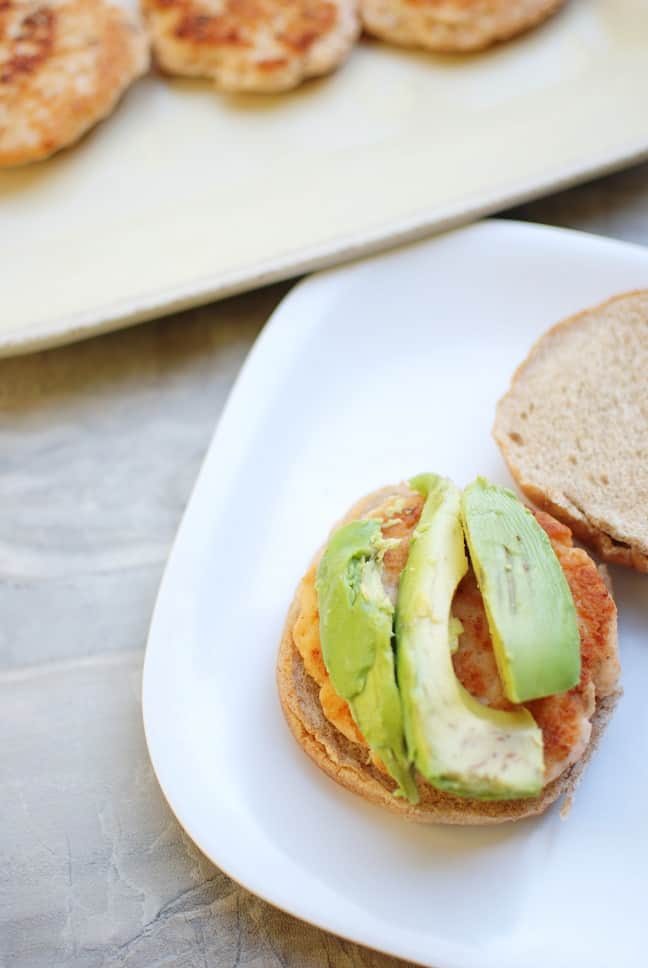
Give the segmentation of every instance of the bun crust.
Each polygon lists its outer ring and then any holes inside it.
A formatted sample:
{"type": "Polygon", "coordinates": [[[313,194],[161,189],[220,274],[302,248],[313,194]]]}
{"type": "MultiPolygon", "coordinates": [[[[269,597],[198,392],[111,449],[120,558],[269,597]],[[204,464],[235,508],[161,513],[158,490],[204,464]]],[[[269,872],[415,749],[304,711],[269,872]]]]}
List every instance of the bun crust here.
{"type": "MultiPolygon", "coordinates": [[[[345,788],[409,820],[424,823],[437,823],[461,825],[482,825],[513,821],[542,813],[560,797],[566,796],[570,802],[586,765],[595,749],[621,695],[621,689],[597,702],[589,744],[583,756],[570,768],[545,787],[541,795],[530,799],[506,801],[484,801],[461,798],[444,793],[418,777],[420,801],[416,806],[393,795],[394,783],[370,762],[368,750],[346,739],[325,717],[319,701],[319,687],[306,672],[303,661],[293,641],[293,629],[300,611],[301,585],[288,612],[279,649],[277,668],[277,683],[280,700],[287,723],[300,746],[326,774],[345,788]]],[[[380,505],[387,495],[394,493],[394,488],[385,488],[373,493],[355,505],[339,524],[361,517],[380,505]]]]}

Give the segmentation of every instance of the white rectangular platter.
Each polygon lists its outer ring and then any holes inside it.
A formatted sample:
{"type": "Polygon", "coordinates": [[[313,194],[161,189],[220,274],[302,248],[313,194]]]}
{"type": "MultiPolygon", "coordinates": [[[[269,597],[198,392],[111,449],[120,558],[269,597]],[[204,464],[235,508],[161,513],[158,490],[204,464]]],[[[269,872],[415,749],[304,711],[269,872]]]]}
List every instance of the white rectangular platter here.
{"type": "Polygon", "coordinates": [[[225,97],[203,82],[166,80],[153,74],[134,87],[114,115],[75,147],[39,164],[0,173],[0,238],[1,272],[0,353],[14,353],[121,326],[413,238],[633,161],[648,154],[648,55],[648,4],[643,0],[571,0],[555,18],[527,36],[478,56],[436,57],[362,40],[341,72],[279,97],[225,97]]]}
{"type": "Polygon", "coordinates": [[[645,965],[648,769],[645,752],[648,739],[648,576],[613,569],[625,694],[585,775],[568,819],[561,820],[557,805],[540,818],[494,828],[417,827],[337,786],[316,768],[296,743],[283,719],[275,684],[276,656],[285,616],[301,575],[332,524],[362,494],[426,470],[446,474],[463,486],[480,473],[499,483],[511,483],[490,431],[496,402],[537,336],[562,317],[624,290],[648,286],[648,254],[642,249],[569,232],[502,222],[479,225],[316,276],[296,287],[276,311],[253,350],[230,397],[188,507],[161,586],[147,646],[143,688],[143,714],[149,750],[160,784],[180,822],[209,857],[244,886],[301,918],[357,941],[434,968],[604,968],[645,965]]]}

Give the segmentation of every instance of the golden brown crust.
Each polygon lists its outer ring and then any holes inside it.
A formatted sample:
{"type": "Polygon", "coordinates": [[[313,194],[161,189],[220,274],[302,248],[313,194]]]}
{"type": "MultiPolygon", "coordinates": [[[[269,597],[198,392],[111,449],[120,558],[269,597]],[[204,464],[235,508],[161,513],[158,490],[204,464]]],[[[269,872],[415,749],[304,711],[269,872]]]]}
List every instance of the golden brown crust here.
{"type": "MultiPolygon", "coordinates": [[[[590,740],[584,754],[575,764],[546,786],[539,798],[514,801],[482,801],[460,798],[443,793],[418,777],[420,803],[415,806],[393,795],[394,783],[371,762],[369,750],[347,739],[326,719],[319,700],[319,685],[308,675],[293,639],[293,630],[301,609],[301,583],[287,615],[280,646],[277,665],[277,682],[280,700],[286,720],[294,736],[312,760],[329,776],[347,789],[408,819],[419,822],[472,825],[501,823],[542,813],[561,796],[572,797],[583,770],[595,748],[621,694],[619,689],[597,701],[590,740]]],[[[338,525],[368,514],[394,492],[394,488],[385,488],[359,501],[338,525]]],[[[614,626],[609,634],[616,634],[614,626]]]]}
{"type": "Polygon", "coordinates": [[[11,0],[3,0],[0,10],[1,36],[5,38],[13,34],[14,43],[10,46],[0,74],[0,84],[15,84],[18,78],[25,79],[36,72],[40,64],[47,59],[53,48],[55,35],[57,18],[53,9],[45,7],[33,9],[26,8],[14,32],[7,28],[12,13],[20,12],[21,6],[11,0]]]}
{"type": "Polygon", "coordinates": [[[101,0],[3,0],[0,4],[0,166],[13,166],[42,159],[76,140],[95,123],[110,112],[128,85],[148,68],[148,46],[141,23],[124,10],[101,0]]]}
{"type": "Polygon", "coordinates": [[[293,87],[303,79],[330,71],[345,59],[357,37],[359,26],[355,0],[227,0],[217,4],[210,0],[140,0],[149,27],[156,58],[160,66],[169,73],[213,78],[223,89],[231,91],[278,91],[293,87]]]}
{"type": "Polygon", "coordinates": [[[563,4],[565,0],[455,0],[361,0],[361,12],[365,29],[370,33],[394,43],[447,53],[477,51],[525,32],[548,18],[563,4]]]}
{"type": "MultiPolygon", "coordinates": [[[[526,466],[526,455],[515,446],[516,434],[505,427],[504,410],[512,396],[523,383],[536,358],[552,340],[558,348],[560,339],[572,328],[588,320],[594,314],[601,314],[623,308],[630,300],[648,298],[648,290],[633,290],[613,297],[594,307],[578,312],[554,325],[535,341],[526,357],[517,367],[511,379],[510,388],[498,404],[493,434],[512,475],[523,492],[537,507],[550,513],[569,526],[577,537],[596,551],[604,561],[629,567],[648,574],[648,554],[622,533],[611,534],[600,520],[594,521],[586,506],[578,506],[557,488],[548,488],[531,479],[526,466]]],[[[556,348],[556,373],[560,367],[559,350],[556,348]]],[[[578,426],[578,414],[574,413],[571,418],[573,426],[578,426]]],[[[645,422],[640,433],[646,434],[645,422]]],[[[591,473],[591,469],[585,469],[583,473],[591,473]]],[[[636,458],[642,461],[646,455],[636,458]]],[[[605,379],[602,372],[599,379],[605,379]]]]}

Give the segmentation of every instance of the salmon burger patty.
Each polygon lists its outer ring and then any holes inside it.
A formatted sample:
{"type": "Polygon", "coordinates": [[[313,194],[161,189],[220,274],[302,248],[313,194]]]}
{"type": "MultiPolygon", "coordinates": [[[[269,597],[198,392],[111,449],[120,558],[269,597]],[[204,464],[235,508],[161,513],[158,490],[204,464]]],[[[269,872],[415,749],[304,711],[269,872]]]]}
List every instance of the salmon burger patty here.
{"type": "Polygon", "coordinates": [[[142,8],[148,24],[156,60],[162,69],[172,74],[206,77],[214,80],[221,89],[233,92],[276,92],[293,88],[306,78],[330,72],[345,60],[357,38],[360,28],[356,0],[189,0],[142,0],[142,8]]]}
{"type": "Polygon", "coordinates": [[[101,0],[4,0],[0,5],[0,166],[13,166],[42,159],[79,138],[98,121],[110,113],[127,87],[149,67],[149,54],[145,32],[138,19],[120,7],[101,0]]]}
{"type": "MultiPolygon", "coordinates": [[[[616,630],[616,608],[609,591],[605,575],[585,552],[573,545],[571,531],[545,512],[534,512],[536,519],[548,536],[570,587],[577,612],[581,654],[581,674],[579,683],[567,692],[534,700],[525,704],[542,730],[545,768],[545,787],[571,768],[585,753],[591,738],[593,716],[598,702],[616,694],[620,672],[616,630]]],[[[452,615],[461,622],[462,630],[453,659],[455,674],[465,688],[484,704],[496,709],[511,710],[516,708],[505,696],[499,675],[483,601],[471,568],[459,586],[453,600],[452,615]]],[[[376,769],[384,769],[376,757],[372,756],[346,702],[335,692],[322,657],[320,637],[315,563],[304,576],[298,597],[299,609],[292,630],[292,638],[307,674],[318,686],[321,709],[327,721],[349,741],[365,749],[376,769]]],[[[398,540],[383,556],[383,583],[388,594],[395,602],[400,577],[407,560],[409,545],[423,507],[423,497],[403,486],[380,494],[380,502],[362,517],[380,520],[383,537],[398,540]]]]}

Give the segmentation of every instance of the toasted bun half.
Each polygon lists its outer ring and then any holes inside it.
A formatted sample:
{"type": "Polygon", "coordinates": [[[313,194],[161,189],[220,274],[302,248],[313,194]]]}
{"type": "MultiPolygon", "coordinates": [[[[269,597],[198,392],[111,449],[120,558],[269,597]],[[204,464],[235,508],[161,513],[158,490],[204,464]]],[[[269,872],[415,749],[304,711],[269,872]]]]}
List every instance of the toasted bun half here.
{"type": "MultiPolygon", "coordinates": [[[[368,749],[348,739],[327,720],[320,704],[318,685],[307,673],[301,656],[294,643],[293,632],[301,607],[301,584],[288,612],[279,649],[277,668],[277,683],[280,700],[287,723],[297,741],[310,758],[331,778],[347,789],[409,820],[418,822],[464,825],[485,825],[517,820],[542,813],[558,798],[566,796],[568,806],[586,765],[595,749],[621,694],[621,689],[597,701],[588,746],[578,761],[545,787],[541,795],[536,798],[506,801],[483,801],[457,797],[443,793],[417,775],[420,801],[416,806],[393,795],[394,783],[372,764],[368,749]]],[[[356,504],[337,526],[369,514],[394,488],[374,492],[356,504]]],[[[616,649],[616,624],[609,632],[616,649]]]]}
{"type": "Polygon", "coordinates": [[[510,389],[498,404],[493,433],[512,474],[523,492],[537,505],[565,523],[605,560],[648,572],[648,320],[648,289],[621,295],[560,322],[541,337],[514,375],[510,389]]]}

